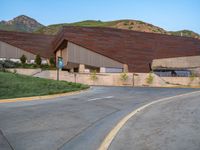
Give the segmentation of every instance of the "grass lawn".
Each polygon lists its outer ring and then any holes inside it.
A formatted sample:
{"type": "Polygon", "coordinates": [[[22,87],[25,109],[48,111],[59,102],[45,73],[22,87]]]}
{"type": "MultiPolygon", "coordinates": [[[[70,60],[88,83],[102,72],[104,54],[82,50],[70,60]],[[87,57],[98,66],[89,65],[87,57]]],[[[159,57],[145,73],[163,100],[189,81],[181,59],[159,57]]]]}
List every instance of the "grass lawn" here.
{"type": "Polygon", "coordinates": [[[0,72],[0,99],[15,98],[23,97],[36,96],[46,95],[53,94],[62,93],[87,89],[89,86],[77,83],[77,84],[69,82],[63,81],[59,81],[44,79],[33,77],[22,75],[4,72],[0,72]]]}

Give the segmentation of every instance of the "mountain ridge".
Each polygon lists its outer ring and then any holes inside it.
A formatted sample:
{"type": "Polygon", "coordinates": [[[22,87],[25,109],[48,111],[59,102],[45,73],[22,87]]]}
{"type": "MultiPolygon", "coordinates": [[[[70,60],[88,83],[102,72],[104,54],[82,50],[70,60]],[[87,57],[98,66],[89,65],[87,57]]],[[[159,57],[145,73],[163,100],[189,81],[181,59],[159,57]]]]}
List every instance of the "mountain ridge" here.
{"type": "Polygon", "coordinates": [[[34,32],[34,31],[39,29],[40,28],[45,26],[41,24],[34,19],[29,17],[25,15],[21,15],[16,17],[11,20],[5,21],[4,20],[0,21],[0,29],[11,31],[15,31],[30,32],[34,32]]]}
{"type": "Polygon", "coordinates": [[[87,20],[78,22],[70,23],[53,24],[51,25],[45,26],[38,22],[36,20],[25,15],[21,15],[19,16],[14,18],[14,19],[7,21],[0,21],[0,30],[16,31],[45,34],[50,35],[54,35],[58,33],[58,32],[62,27],[63,26],[72,26],[93,27],[106,27],[122,29],[137,31],[143,32],[154,33],[171,35],[189,37],[200,39],[200,35],[190,30],[170,31],[168,31],[152,24],[137,20],[129,20],[131,19],[123,20],[106,21],[94,20],[87,20]]]}

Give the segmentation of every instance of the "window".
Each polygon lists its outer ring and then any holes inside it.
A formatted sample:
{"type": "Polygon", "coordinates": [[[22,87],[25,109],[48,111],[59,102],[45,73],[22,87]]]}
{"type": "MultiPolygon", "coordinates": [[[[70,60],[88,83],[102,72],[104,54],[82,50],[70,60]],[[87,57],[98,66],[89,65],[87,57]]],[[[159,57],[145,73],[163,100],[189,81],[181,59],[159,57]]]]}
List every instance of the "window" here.
{"type": "Polygon", "coordinates": [[[123,72],[123,69],[121,68],[104,68],[106,69],[105,72],[108,73],[119,73],[123,72]]]}
{"type": "Polygon", "coordinates": [[[35,60],[30,60],[30,63],[33,64],[35,63],[35,60]]]}
{"type": "Polygon", "coordinates": [[[47,64],[47,60],[42,60],[41,64],[42,63],[43,64],[47,64]]]}
{"type": "Polygon", "coordinates": [[[15,63],[20,63],[21,62],[20,59],[11,58],[10,61],[17,62],[15,63]]]}

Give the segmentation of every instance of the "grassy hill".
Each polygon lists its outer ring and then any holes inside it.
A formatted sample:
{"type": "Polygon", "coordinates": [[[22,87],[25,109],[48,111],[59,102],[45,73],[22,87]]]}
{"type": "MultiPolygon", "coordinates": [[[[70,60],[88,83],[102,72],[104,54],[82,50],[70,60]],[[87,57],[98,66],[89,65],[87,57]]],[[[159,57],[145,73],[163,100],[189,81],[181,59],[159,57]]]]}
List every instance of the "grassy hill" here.
{"type": "Polygon", "coordinates": [[[92,27],[109,27],[114,28],[125,29],[137,31],[150,32],[157,33],[161,33],[163,34],[168,33],[163,29],[158,27],[151,24],[146,23],[141,21],[133,20],[123,20],[111,21],[105,22],[92,20],[89,20],[85,21],[77,22],[73,23],[69,23],[59,24],[51,25],[44,27],[43,27],[36,31],[36,33],[40,33],[47,34],[55,35],[61,28],[63,26],[75,26],[92,27]]]}
{"type": "Polygon", "coordinates": [[[200,39],[200,35],[192,31],[188,30],[183,30],[172,32],[174,31],[167,31],[159,27],[155,26],[151,24],[136,20],[122,20],[103,22],[104,21],[87,20],[79,22],[71,23],[56,24],[43,27],[35,31],[35,33],[47,34],[54,35],[58,33],[58,32],[62,27],[63,26],[73,26],[92,27],[107,27],[123,29],[131,30],[136,31],[146,32],[155,33],[172,35],[181,36],[191,37],[200,39]]]}
{"type": "Polygon", "coordinates": [[[182,30],[173,32],[171,31],[167,31],[157,26],[155,26],[151,24],[137,20],[123,20],[109,21],[105,22],[98,20],[88,20],[79,22],[71,23],[55,24],[47,26],[44,26],[38,22],[34,19],[24,15],[21,15],[9,21],[0,21],[0,30],[16,31],[29,32],[40,33],[42,34],[53,35],[57,34],[60,29],[64,26],[73,26],[92,27],[106,27],[124,29],[136,31],[147,32],[155,33],[172,35],[183,36],[191,37],[200,39],[200,35],[192,31],[188,30],[182,30]]]}
{"type": "Polygon", "coordinates": [[[188,30],[179,30],[181,31],[176,31],[174,32],[170,31],[169,33],[172,35],[180,36],[191,37],[192,37],[200,39],[200,35],[192,31],[188,30]]]}
{"type": "Polygon", "coordinates": [[[70,92],[75,91],[84,90],[82,89],[87,89],[89,86],[77,83],[73,83],[64,81],[58,81],[45,79],[28,76],[16,74],[5,72],[0,72],[0,99],[13,98],[23,97],[38,96],[54,94],[70,92]]]}

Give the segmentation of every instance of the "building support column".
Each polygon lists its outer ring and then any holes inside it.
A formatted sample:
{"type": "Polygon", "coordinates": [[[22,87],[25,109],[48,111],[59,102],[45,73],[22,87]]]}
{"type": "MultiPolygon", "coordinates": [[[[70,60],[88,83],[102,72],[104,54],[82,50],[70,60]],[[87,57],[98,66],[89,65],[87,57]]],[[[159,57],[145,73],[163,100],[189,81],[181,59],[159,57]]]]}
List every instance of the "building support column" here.
{"type": "Polygon", "coordinates": [[[123,72],[128,73],[128,66],[129,65],[125,64],[123,66],[123,72]]]}
{"type": "Polygon", "coordinates": [[[71,68],[70,71],[70,73],[74,73],[74,68],[71,68]]]}
{"type": "Polygon", "coordinates": [[[84,73],[85,71],[85,65],[83,64],[79,64],[79,73],[84,73]]]}

